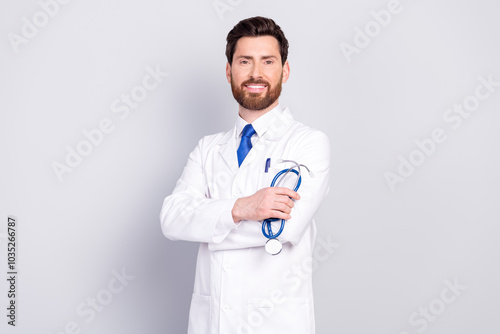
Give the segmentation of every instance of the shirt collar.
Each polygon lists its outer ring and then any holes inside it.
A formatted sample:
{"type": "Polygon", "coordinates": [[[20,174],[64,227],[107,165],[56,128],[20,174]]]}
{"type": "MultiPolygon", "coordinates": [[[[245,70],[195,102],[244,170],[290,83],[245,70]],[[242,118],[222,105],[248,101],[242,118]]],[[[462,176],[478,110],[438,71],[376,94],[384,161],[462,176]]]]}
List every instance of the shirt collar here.
{"type": "MultiPolygon", "coordinates": [[[[283,111],[279,103],[277,106],[263,115],[259,117],[252,123],[251,123],[256,133],[259,138],[263,136],[268,130],[273,119],[279,116],[283,111]]],[[[241,133],[243,129],[248,123],[238,115],[235,134],[236,134],[236,139],[239,139],[241,137],[241,133]]]]}

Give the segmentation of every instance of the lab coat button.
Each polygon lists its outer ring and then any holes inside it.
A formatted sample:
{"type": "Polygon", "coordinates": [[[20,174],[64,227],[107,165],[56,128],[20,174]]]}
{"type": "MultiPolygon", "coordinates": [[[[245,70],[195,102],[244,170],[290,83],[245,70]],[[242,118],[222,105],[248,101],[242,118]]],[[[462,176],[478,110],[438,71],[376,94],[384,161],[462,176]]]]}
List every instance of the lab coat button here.
{"type": "Polygon", "coordinates": [[[228,264],[225,264],[223,267],[224,271],[228,272],[232,270],[232,268],[233,270],[232,265],[228,264]]]}
{"type": "Polygon", "coordinates": [[[228,312],[231,311],[231,307],[229,305],[225,304],[226,305],[223,305],[222,309],[224,312],[228,312]]]}

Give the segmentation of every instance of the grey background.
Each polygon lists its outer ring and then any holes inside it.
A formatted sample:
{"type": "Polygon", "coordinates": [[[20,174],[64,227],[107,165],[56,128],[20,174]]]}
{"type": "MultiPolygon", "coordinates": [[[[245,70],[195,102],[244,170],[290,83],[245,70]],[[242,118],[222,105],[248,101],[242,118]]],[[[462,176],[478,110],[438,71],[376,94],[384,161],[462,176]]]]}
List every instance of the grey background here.
{"type": "MultiPolygon", "coordinates": [[[[499,4],[493,1],[460,1],[400,0],[401,11],[348,62],[341,50],[341,43],[353,44],[356,30],[375,20],[370,12],[386,9],[390,1],[267,1],[219,0],[230,9],[218,16],[212,0],[184,1],[72,1],[59,7],[59,11],[16,53],[9,40],[8,33],[22,34],[23,17],[30,19],[42,9],[38,1],[0,1],[0,153],[0,240],[2,269],[6,264],[6,223],[8,214],[18,217],[18,327],[7,326],[3,307],[1,333],[62,333],[69,322],[76,322],[81,333],[185,333],[197,245],[185,242],[171,242],[162,236],[158,216],[163,198],[170,194],[192,150],[201,136],[230,129],[238,110],[225,78],[225,36],[240,19],[258,15],[273,17],[289,38],[291,75],[279,101],[290,108],[295,118],[328,134],[333,149],[331,189],[316,217],[320,238],[335,240],[340,246],[314,270],[317,333],[440,333],[498,333],[498,319],[500,291],[498,203],[500,184],[499,131],[500,86],[455,130],[443,120],[443,113],[474,93],[481,77],[500,81],[499,4]],[[84,137],[81,131],[95,128],[106,117],[116,126],[60,183],[50,164],[65,161],[67,144],[74,149],[84,137]],[[400,155],[407,158],[418,148],[414,141],[429,138],[434,128],[442,128],[448,138],[392,192],[383,174],[397,171],[400,155]],[[111,103],[141,83],[148,66],[170,73],[124,120],[111,111],[111,103]],[[134,277],[89,323],[75,309],[103,291],[113,277],[113,269],[134,277]],[[432,305],[437,306],[446,281],[457,280],[465,289],[423,326],[410,323],[409,317],[432,305]]],[[[7,305],[5,278],[1,280],[0,306],[7,305]]]]}

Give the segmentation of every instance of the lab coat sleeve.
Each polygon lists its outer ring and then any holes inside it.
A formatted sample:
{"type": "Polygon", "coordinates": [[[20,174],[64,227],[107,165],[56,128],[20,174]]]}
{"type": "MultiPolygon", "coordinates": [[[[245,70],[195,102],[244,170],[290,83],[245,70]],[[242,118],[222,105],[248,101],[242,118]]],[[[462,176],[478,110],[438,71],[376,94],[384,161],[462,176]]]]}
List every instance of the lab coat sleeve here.
{"type": "MultiPolygon", "coordinates": [[[[282,242],[289,242],[293,245],[297,245],[310,225],[314,215],[329,190],[330,156],[330,146],[328,137],[323,133],[319,131],[310,132],[306,135],[295,138],[293,145],[297,145],[297,149],[292,157],[285,157],[288,159],[294,160],[307,166],[313,173],[312,177],[307,171],[303,170],[302,175],[302,182],[298,192],[302,198],[296,201],[291,213],[292,219],[286,221],[285,227],[283,232],[278,239],[282,242]]],[[[242,221],[238,228],[231,231],[221,242],[217,243],[213,242],[209,244],[209,249],[213,251],[220,250],[239,249],[243,248],[264,246],[268,239],[263,236],[261,228],[262,221],[242,221]]],[[[273,227],[273,231],[278,231],[281,221],[272,222],[273,227]]]]}
{"type": "Polygon", "coordinates": [[[160,215],[162,232],[168,238],[172,240],[182,240],[200,242],[214,243],[221,242],[227,235],[232,230],[237,228],[239,224],[234,223],[231,212],[236,199],[212,199],[206,197],[206,183],[203,170],[202,161],[202,156],[204,139],[201,139],[197,146],[189,156],[188,161],[179,180],[177,182],[172,194],[165,198],[163,204],[160,215]]]}

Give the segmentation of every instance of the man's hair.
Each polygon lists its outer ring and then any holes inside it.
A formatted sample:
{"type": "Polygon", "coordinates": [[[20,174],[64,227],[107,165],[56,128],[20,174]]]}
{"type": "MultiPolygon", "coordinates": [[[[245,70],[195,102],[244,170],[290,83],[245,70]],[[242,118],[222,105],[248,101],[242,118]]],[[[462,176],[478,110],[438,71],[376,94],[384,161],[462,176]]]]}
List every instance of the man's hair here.
{"type": "Polygon", "coordinates": [[[283,66],[287,58],[289,44],[281,28],[271,19],[258,16],[243,20],[236,24],[231,31],[227,34],[226,56],[229,63],[231,66],[237,42],[240,38],[245,37],[272,36],[276,38],[278,42],[283,66]]]}

